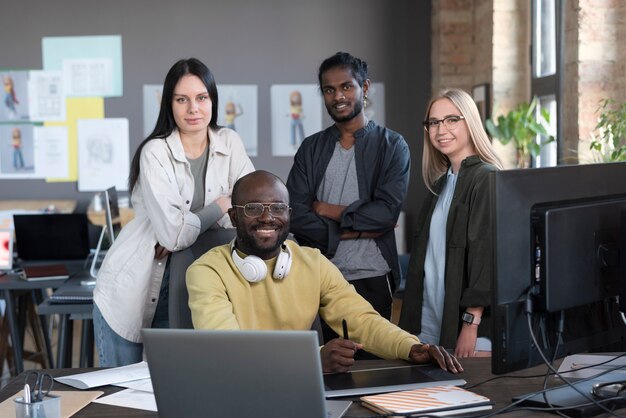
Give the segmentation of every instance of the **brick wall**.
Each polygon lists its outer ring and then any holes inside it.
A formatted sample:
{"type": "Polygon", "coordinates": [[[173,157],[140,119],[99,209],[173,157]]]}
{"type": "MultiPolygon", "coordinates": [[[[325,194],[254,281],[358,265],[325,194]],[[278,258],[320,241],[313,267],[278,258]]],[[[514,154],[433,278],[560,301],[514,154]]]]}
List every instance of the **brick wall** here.
{"type": "MultiPolygon", "coordinates": [[[[470,91],[475,84],[490,83],[493,116],[508,112],[520,102],[530,100],[530,2],[513,0],[432,0],[432,88],[433,94],[444,86],[459,87],[470,91]]],[[[601,99],[610,97],[620,102],[626,100],[626,0],[565,0],[565,25],[562,109],[563,113],[562,163],[574,163],[578,161],[589,161],[588,144],[598,119],[597,110],[601,99]]],[[[511,143],[505,147],[494,140],[494,146],[508,168],[515,167],[515,151],[511,143]]]]}
{"type": "Polygon", "coordinates": [[[611,98],[619,102],[626,100],[626,74],[625,67],[626,53],[625,30],[626,20],[626,2],[619,0],[578,0],[569,2],[566,9],[567,29],[573,33],[566,37],[565,49],[576,52],[567,55],[567,65],[569,69],[566,80],[567,98],[564,117],[564,121],[568,127],[565,138],[564,154],[566,161],[593,162],[594,158],[589,151],[589,142],[597,124],[599,103],[602,99],[611,98]]]}
{"type": "MultiPolygon", "coordinates": [[[[509,110],[523,100],[528,100],[529,92],[528,24],[528,4],[514,0],[478,0],[474,1],[454,0],[433,0],[432,5],[432,67],[432,90],[434,95],[441,87],[460,87],[471,93],[472,87],[479,84],[489,83],[491,91],[491,108],[495,115],[509,110]]],[[[513,167],[515,163],[515,151],[512,145],[505,147],[495,142],[496,150],[504,158],[506,166],[513,167]]]]}

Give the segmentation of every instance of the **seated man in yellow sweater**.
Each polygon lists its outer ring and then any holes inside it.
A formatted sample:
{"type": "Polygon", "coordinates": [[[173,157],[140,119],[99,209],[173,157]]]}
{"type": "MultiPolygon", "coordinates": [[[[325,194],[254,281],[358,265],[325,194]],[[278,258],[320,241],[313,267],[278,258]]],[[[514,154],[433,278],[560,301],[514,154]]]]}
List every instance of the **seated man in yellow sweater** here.
{"type": "Polygon", "coordinates": [[[294,241],[286,241],[289,230],[290,211],[288,190],[280,179],[269,172],[256,171],[239,179],[233,189],[230,219],[237,229],[237,238],[233,243],[217,247],[207,252],[189,267],[186,279],[193,322],[195,329],[248,330],[308,330],[318,313],[337,333],[342,334],[342,320],[346,320],[350,341],[338,337],[320,348],[323,372],[343,372],[353,365],[355,352],[362,348],[385,359],[405,359],[421,363],[432,362],[454,373],[464,371],[457,359],[440,347],[420,343],[418,338],[400,329],[379,315],[366,300],[361,297],[333,264],[316,249],[298,246],[294,241]]]}

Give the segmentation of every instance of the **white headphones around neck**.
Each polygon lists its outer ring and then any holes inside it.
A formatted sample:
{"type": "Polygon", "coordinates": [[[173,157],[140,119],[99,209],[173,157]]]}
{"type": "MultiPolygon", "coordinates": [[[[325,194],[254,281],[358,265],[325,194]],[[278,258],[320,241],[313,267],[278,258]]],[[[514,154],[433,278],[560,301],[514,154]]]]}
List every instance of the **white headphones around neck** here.
{"type": "MultiPolygon", "coordinates": [[[[267,276],[267,266],[264,260],[257,256],[253,255],[249,255],[242,259],[238,254],[235,247],[235,239],[231,243],[231,256],[235,264],[242,275],[248,282],[260,282],[267,276]]],[[[275,279],[282,280],[287,276],[290,270],[292,261],[292,255],[288,246],[284,243],[276,260],[276,264],[272,276],[275,279]]]]}

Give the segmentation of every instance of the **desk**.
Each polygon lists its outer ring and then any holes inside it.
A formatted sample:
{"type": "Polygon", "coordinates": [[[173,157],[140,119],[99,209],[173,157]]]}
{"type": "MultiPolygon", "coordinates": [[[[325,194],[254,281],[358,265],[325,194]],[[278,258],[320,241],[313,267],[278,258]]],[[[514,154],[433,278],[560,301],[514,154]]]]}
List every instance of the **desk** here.
{"type": "MultiPolygon", "coordinates": [[[[35,281],[27,281],[14,274],[7,274],[0,277],[0,289],[2,296],[6,302],[6,309],[5,314],[7,318],[12,345],[16,374],[23,372],[23,346],[24,328],[19,326],[25,324],[25,320],[17,317],[23,317],[24,309],[20,310],[16,299],[16,294],[20,291],[41,291],[42,289],[59,287],[66,279],[62,279],[35,281]]],[[[50,356],[50,346],[49,339],[46,337],[46,347],[50,356]]],[[[47,335],[45,330],[43,334],[47,335]]]]}
{"type": "MultiPolygon", "coordinates": [[[[45,300],[38,305],[38,312],[43,315],[60,314],[59,333],[56,368],[60,368],[71,367],[72,345],[72,337],[73,329],[70,320],[82,320],[81,350],[80,355],[80,367],[93,367],[94,338],[92,320],[93,302],[81,303],[50,303],[50,300],[45,300]]],[[[78,288],[83,289],[87,292],[93,293],[93,286],[80,286],[81,279],[91,277],[86,274],[83,276],[78,276],[70,278],[57,289],[57,291],[67,288],[78,288]]]]}
{"type": "MultiPolygon", "coordinates": [[[[2,200],[0,203],[0,212],[9,211],[42,211],[50,207],[54,207],[56,212],[61,213],[73,213],[77,204],[75,200],[2,200]]],[[[5,218],[0,218],[0,228],[12,228],[12,216],[5,218]]]]}
{"type": "MultiPolygon", "coordinates": [[[[98,211],[93,210],[93,207],[90,205],[87,211],[87,216],[90,222],[94,225],[98,225],[102,226],[106,225],[105,212],[104,210],[98,211]]],[[[134,218],[134,209],[127,207],[120,207],[120,218],[121,226],[124,226],[134,218]]]]}
{"type": "MultiPolygon", "coordinates": [[[[488,397],[495,402],[493,412],[510,404],[513,396],[523,394],[541,389],[543,385],[543,377],[517,379],[512,377],[500,379],[487,383],[470,390],[488,397]]],[[[92,403],[79,412],[74,416],[81,417],[127,416],[158,417],[157,413],[148,411],[131,409],[92,403]]],[[[461,375],[470,385],[482,382],[494,376],[490,373],[491,367],[491,358],[472,358],[461,361],[466,371],[461,375]]],[[[0,390],[0,402],[6,399],[23,389],[24,374],[10,380],[6,387],[0,390]]],[[[383,367],[404,362],[398,361],[370,360],[362,360],[357,362],[356,369],[383,367]]],[[[354,403],[348,410],[346,415],[355,416],[372,416],[373,412],[354,403]]],[[[507,417],[554,417],[554,414],[523,411],[506,414],[507,417]]],[[[56,369],[48,371],[54,376],[61,376],[91,371],[95,369],[56,369]]],[[[537,366],[530,369],[514,373],[513,376],[531,376],[545,373],[545,366],[537,366]]],[[[95,389],[105,391],[105,396],[124,389],[110,385],[95,389]]],[[[54,390],[75,390],[74,388],[55,382],[54,390]]]]}
{"type": "MultiPolygon", "coordinates": [[[[68,280],[75,280],[79,281],[84,278],[90,278],[88,271],[85,268],[83,260],[62,260],[58,261],[38,262],[39,263],[29,262],[28,265],[43,264],[52,264],[61,263],[66,265],[71,279],[58,279],[34,281],[29,281],[21,279],[18,275],[12,274],[7,274],[0,277],[0,289],[2,296],[6,301],[6,314],[12,343],[13,353],[15,361],[15,370],[17,374],[23,372],[23,337],[24,327],[23,310],[18,309],[18,305],[16,302],[16,293],[26,291],[39,291],[50,288],[55,289],[60,287],[68,280]]],[[[45,343],[49,356],[51,356],[51,350],[49,340],[44,328],[45,343]]],[[[43,298],[39,297],[36,303],[41,303],[43,298]]],[[[39,310],[38,315],[45,314],[39,310]]],[[[61,365],[66,364],[61,361],[61,365]]]]}

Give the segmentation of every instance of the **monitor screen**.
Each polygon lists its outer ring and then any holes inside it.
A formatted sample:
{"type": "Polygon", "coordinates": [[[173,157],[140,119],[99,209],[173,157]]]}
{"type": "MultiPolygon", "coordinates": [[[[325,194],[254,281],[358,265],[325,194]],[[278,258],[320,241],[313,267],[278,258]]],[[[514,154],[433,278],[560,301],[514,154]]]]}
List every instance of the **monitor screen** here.
{"type": "Polygon", "coordinates": [[[86,214],[30,214],[14,215],[15,240],[18,258],[27,261],[67,260],[86,258],[89,253],[88,222],[86,214]]]}
{"type": "Polygon", "coordinates": [[[109,245],[112,244],[121,229],[121,219],[116,188],[114,186],[104,191],[105,200],[104,204],[106,220],[106,231],[109,242],[109,245]]]}
{"type": "Polygon", "coordinates": [[[539,350],[549,358],[587,351],[598,351],[610,347],[617,351],[625,351],[626,328],[619,315],[617,297],[624,286],[624,255],[626,251],[624,240],[626,204],[626,189],[621,179],[626,179],[626,162],[517,170],[508,170],[492,173],[490,180],[495,241],[493,303],[490,311],[493,316],[492,369],[493,373],[504,373],[537,365],[543,361],[539,350]],[[531,337],[531,330],[537,338],[536,344],[531,337]]]}
{"type": "Polygon", "coordinates": [[[0,229],[0,271],[5,270],[9,270],[12,268],[13,254],[13,231],[10,229],[0,229]]]}

